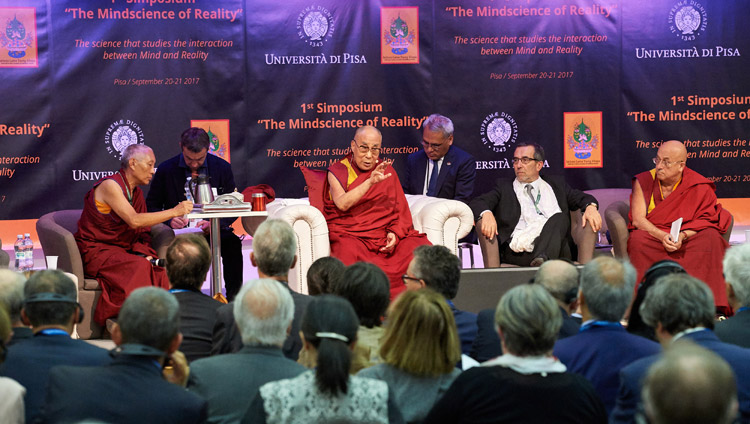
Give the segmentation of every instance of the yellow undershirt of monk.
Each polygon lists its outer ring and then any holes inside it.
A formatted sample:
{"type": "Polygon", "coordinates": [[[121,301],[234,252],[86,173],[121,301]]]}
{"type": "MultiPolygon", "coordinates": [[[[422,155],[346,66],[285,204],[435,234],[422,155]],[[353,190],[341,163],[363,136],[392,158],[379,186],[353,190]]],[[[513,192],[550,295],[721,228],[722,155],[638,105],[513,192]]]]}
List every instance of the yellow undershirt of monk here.
{"type": "MultiPolygon", "coordinates": [[[[650,213],[656,206],[654,200],[653,191],[652,193],[648,207],[647,213],[650,213]]],[[[680,180],[672,187],[672,191],[673,193],[681,182],[681,177],[680,180]]],[[[654,178],[655,179],[656,170],[652,169],[650,172],[653,179],[654,178]]],[[[663,194],[661,200],[664,200],[663,194]]],[[[657,184],[661,184],[658,182],[657,180],[657,184]]],[[[661,193],[661,188],[660,190],[660,195],[661,193]]]]}

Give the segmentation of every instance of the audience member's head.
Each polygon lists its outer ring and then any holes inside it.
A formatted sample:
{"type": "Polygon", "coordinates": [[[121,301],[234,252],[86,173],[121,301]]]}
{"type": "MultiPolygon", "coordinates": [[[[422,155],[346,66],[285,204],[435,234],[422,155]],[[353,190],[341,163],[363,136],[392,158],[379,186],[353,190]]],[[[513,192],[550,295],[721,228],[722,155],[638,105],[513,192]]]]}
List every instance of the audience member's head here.
{"type": "Polygon", "coordinates": [[[579,271],[572,263],[561,260],[550,260],[543,263],[536,272],[533,283],[542,285],[552,296],[557,301],[559,305],[568,311],[577,299],[579,287],[579,271]]]}
{"type": "Polygon", "coordinates": [[[130,344],[136,344],[145,345],[170,354],[177,349],[181,341],[181,335],[179,331],[179,304],[174,295],[162,289],[154,287],[145,287],[134,290],[125,301],[120,311],[116,325],[112,335],[113,340],[117,345],[130,344]]]}
{"type": "Polygon", "coordinates": [[[670,274],[660,278],[648,292],[640,308],[641,315],[645,323],[656,329],[658,323],[665,334],[660,335],[658,329],[656,334],[660,341],[669,339],[676,334],[685,330],[700,327],[713,329],[715,311],[713,294],[705,283],[687,274],[670,274]]]}
{"type": "Polygon", "coordinates": [[[418,246],[414,251],[414,257],[407,272],[415,278],[419,280],[420,286],[426,286],[441,294],[447,299],[453,299],[457,294],[460,277],[461,264],[459,258],[451,253],[445,246],[436,245],[428,246],[418,246]]]}
{"type": "Polygon", "coordinates": [[[337,258],[330,256],[326,256],[318,259],[313,262],[307,272],[308,294],[313,295],[332,293],[333,287],[343,273],[345,268],[344,264],[337,258]]]}
{"type": "Polygon", "coordinates": [[[167,266],[166,268],[169,281],[173,288],[182,288],[186,289],[199,290],[206,278],[211,262],[211,257],[210,248],[204,236],[200,234],[192,233],[177,236],[169,246],[166,255],[167,266]]]}
{"type": "Polygon", "coordinates": [[[10,340],[12,335],[12,331],[11,322],[9,316],[4,307],[0,305],[0,364],[3,364],[6,354],[6,343],[10,340]]]}
{"type": "Polygon", "coordinates": [[[580,300],[582,309],[584,313],[584,319],[587,310],[590,318],[608,321],[617,322],[621,320],[631,301],[636,277],[636,271],[628,261],[619,260],[612,257],[597,257],[582,268],[580,279],[580,300]]]}
{"type": "Polygon", "coordinates": [[[655,283],[658,279],[665,275],[672,273],[684,273],[686,272],[680,264],[672,260],[667,259],[658,261],[651,266],[645,273],[638,287],[635,298],[633,301],[627,327],[628,332],[653,340],[656,340],[653,328],[646,324],[640,314],[640,306],[643,302],[648,291],[655,283]]]}
{"type": "Polygon", "coordinates": [[[74,282],[62,272],[57,270],[45,270],[33,274],[24,286],[24,306],[22,310],[22,317],[27,325],[31,325],[35,330],[41,327],[51,326],[64,327],[68,332],[72,332],[73,324],[77,322],[82,311],[76,300],[77,288],[74,282]]]}
{"type": "Polygon", "coordinates": [[[395,300],[389,311],[387,324],[380,351],[384,362],[409,373],[420,376],[438,376],[452,371],[461,357],[460,342],[453,313],[442,295],[430,289],[404,292],[395,300]]]}
{"type": "Polygon", "coordinates": [[[277,346],[281,347],[286,339],[294,314],[294,303],[288,289],[273,279],[258,279],[246,283],[240,291],[234,303],[234,313],[235,321],[240,331],[243,344],[248,345],[277,346]]]}
{"type": "Polygon", "coordinates": [[[495,323],[498,328],[503,345],[503,351],[518,356],[535,356],[546,355],[552,350],[562,323],[562,317],[557,303],[547,291],[539,285],[521,285],[513,288],[504,294],[498,303],[495,313],[495,323]]]}
{"type": "Polygon", "coordinates": [[[664,354],[661,359],[651,366],[645,379],[642,394],[645,412],[652,424],[699,424],[707,423],[726,424],[734,422],[738,410],[737,391],[734,375],[728,363],[715,353],[686,340],[677,340],[664,354]]]}
{"type": "Polygon", "coordinates": [[[730,247],[726,252],[723,261],[723,267],[727,288],[728,297],[731,305],[735,311],[740,308],[750,306],[750,242],[742,245],[730,247]]]}
{"type": "Polygon", "coordinates": [[[280,278],[285,280],[288,276],[289,270],[293,267],[296,260],[297,242],[296,236],[293,229],[287,222],[276,219],[271,219],[263,222],[257,229],[253,238],[253,252],[251,252],[251,261],[257,267],[261,277],[280,278]]]}
{"type": "Polygon", "coordinates": [[[346,299],[351,303],[359,319],[361,325],[369,328],[380,326],[390,301],[390,285],[387,275],[379,268],[373,264],[362,262],[358,262],[345,269],[343,275],[334,286],[333,293],[346,299]]]}
{"type": "Polygon", "coordinates": [[[333,295],[321,295],[313,298],[306,308],[301,323],[301,330],[305,343],[312,347],[317,355],[316,378],[316,385],[322,393],[334,396],[347,393],[348,387],[349,371],[351,366],[352,354],[351,346],[356,340],[359,324],[356,313],[351,305],[346,299],[333,295]]]}
{"type": "Polygon", "coordinates": [[[21,311],[23,307],[24,299],[24,286],[26,279],[23,274],[5,269],[0,269],[0,306],[4,306],[10,318],[13,327],[22,326],[21,319],[21,311]]]}

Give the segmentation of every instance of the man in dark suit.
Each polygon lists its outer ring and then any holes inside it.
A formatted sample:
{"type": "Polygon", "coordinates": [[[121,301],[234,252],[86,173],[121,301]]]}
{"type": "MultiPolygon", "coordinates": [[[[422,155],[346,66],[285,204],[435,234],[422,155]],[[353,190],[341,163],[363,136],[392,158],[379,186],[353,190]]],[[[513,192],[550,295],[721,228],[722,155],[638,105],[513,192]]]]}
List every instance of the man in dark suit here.
{"type": "Polygon", "coordinates": [[[474,158],[468,153],[453,145],[454,126],[450,119],[442,115],[434,114],[427,118],[423,125],[422,142],[425,151],[418,151],[411,154],[407,157],[407,165],[401,181],[403,189],[406,194],[424,194],[435,197],[458,200],[466,202],[471,198],[474,188],[474,181],[476,174],[474,158]]]}
{"type": "Polygon", "coordinates": [[[188,389],[207,399],[210,422],[223,423],[239,422],[244,415],[250,399],[266,382],[295,377],[306,370],[303,366],[283,356],[281,348],[291,327],[294,310],[294,303],[288,289],[272,279],[261,279],[248,282],[242,289],[235,300],[233,309],[235,321],[242,337],[243,346],[239,352],[202,359],[192,363],[188,389]]]}
{"type": "Polygon", "coordinates": [[[519,144],[514,153],[513,165],[516,178],[513,180],[499,179],[495,188],[470,202],[470,206],[477,220],[476,225],[487,239],[492,240],[497,236],[501,261],[522,266],[539,266],[546,260],[559,258],[572,259],[572,238],[570,234],[570,210],[583,210],[583,226],[589,225],[590,229],[595,232],[601,228],[601,218],[596,200],[593,196],[572,188],[561,177],[539,176],[545,161],[544,150],[540,145],[519,144]]]}
{"type": "MultiPolygon", "coordinates": [[[[558,340],[577,334],[581,324],[580,319],[570,316],[577,308],[578,304],[577,298],[578,292],[579,272],[575,266],[568,262],[560,260],[551,260],[542,264],[534,276],[533,283],[542,285],[553,297],[557,303],[563,320],[562,325],[558,333],[558,340]]],[[[499,356],[503,353],[494,322],[495,309],[484,309],[477,315],[477,336],[472,347],[471,356],[478,361],[482,362],[499,356]]]]}
{"type": "Polygon", "coordinates": [[[457,294],[460,277],[461,264],[459,258],[454,255],[444,246],[436,245],[432,246],[419,246],[414,251],[414,257],[408,267],[406,273],[403,277],[407,290],[415,290],[427,287],[443,295],[451,309],[455,319],[461,344],[461,349],[463,354],[469,355],[472,345],[477,333],[477,317],[474,313],[458,310],[453,303],[452,300],[457,294]]]}
{"type": "Polygon", "coordinates": [[[4,305],[11,321],[12,330],[13,334],[11,340],[6,344],[9,346],[23,340],[31,338],[33,335],[32,329],[23,323],[21,317],[21,312],[24,302],[24,286],[26,279],[23,274],[5,269],[0,269],[0,306],[4,305]]]}
{"type": "Polygon", "coordinates": [[[33,423],[40,415],[44,401],[46,388],[51,368],[58,365],[71,365],[78,366],[107,364],[112,360],[107,351],[80,340],[71,339],[70,335],[73,331],[75,324],[81,322],[83,310],[76,301],[77,288],[74,282],[59,271],[41,271],[33,274],[24,287],[24,297],[25,303],[21,313],[24,323],[32,326],[33,338],[20,341],[9,347],[0,374],[16,380],[26,388],[25,406],[27,423],[33,423]]]}
{"type": "Polygon", "coordinates": [[[659,344],[639,336],[628,333],[620,322],[631,301],[637,272],[628,262],[609,257],[603,256],[596,258],[585,265],[581,272],[580,282],[579,301],[582,313],[583,323],[578,334],[557,341],[553,353],[570,371],[583,375],[592,383],[608,412],[614,407],[618,388],[618,372],[625,366],[638,359],[658,353],[660,349],[659,344]]]}
{"type": "Polygon", "coordinates": [[[750,244],[746,244],[732,247],[726,251],[723,261],[723,267],[729,304],[735,312],[734,316],[726,320],[717,322],[715,329],[716,336],[724,342],[735,344],[750,349],[750,244]]]}
{"type": "MultiPolygon", "coordinates": [[[[196,178],[200,175],[206,175],[212,188],[216,189],[219,195],[233,192],[236,188],[230,163],[219,157],[208,153],[210,142],[207,132],[200,128],[190,128],[182,133],[180,143],[181,153],[159,164],[150,186],[146,201],[148,212],[166,210],[185,200],[185,192],[184,188],[187,177],[196,178]]],[[[242,248],[240,239],[234,234],[231,225],[237,218],[226,218],[221,220],[221,244],[222,262],[227,299],[231,301],[242,286],[243,270],[242,248]]],[[[178,216],[165,223],[175,230],[188,226],[188,220],[178,216]]],[[[210,231],[209,221],[203,220],[196,223],[196,227],[201,228],[207,235],[210,231]]]]}
{"type": "MultiPolygon", "coordinates": [[[[687,274],[670,274],[661,278],[648,291],[645,299],[640,308],[640,313],[647,324],[655,328],[656,337],[665,349],[675,341],[680,340],[690,341],[717,354],[727,362],[735,374],[741,422],[750,422],[750,350],[720,341],[713,332],[715,308],[712,291],[705,283],[687,274]]],[[[641,385],[649,367],[659,359],[661,355],[653,355],[634,362],[622,369],[620,373],[620,385],[616,406],[610,417],[610,422],[619,423],[632,423],[641,401],[641,385]]]]}
{"type": "Polygon", "coordinates": [[[179,329],[179,304],[173,295],[162,289],[154,287],[145,287],[133,291],[124,303],[112,331],[112,340],[119,347],[113,350],[114,360],[110,365],[91,367],[57,367],[51,371],[44,415],[47,422],[78,422],[84,420],[100,420],[106,422],[140,423],[204,423],[207,417],[207,408],[205,400],[183,388],[187,381],[188,368],[186,359],[177,349],[182,339],[179,329]],[[170,371],[162,370],[167,365],[172,367],[170,371]]]}
{"type": "Polygon", "coordinates": [[[183,336],[182,343],[179,348],[191,362],[197,359],[209,356],[211,351],[214,320],[216,311],[223,304],[199,291],[205,279],[211,263],[210,248],[204,237],[198,234],[191,233],[177,236],[170,245],[166,253],[167,267],[167,274],[171,285],[170,292],[174,294],[180,305],[180,331],[183,336]]]}
{"type": "MultiPolygon", "coordinates": [[[[251,263],[258,268],[259,278],[269,278],[275,280],[289,290],[295,306],[291,330],[282,347],[283,355],[293,360],[297,360],[302,344],[299,334],[301,318],[307,305],[312,297],[295,292],[288,287],[288,274],[290,270],[296,264],[297,239],[292,227],[286,222],[279,220],[266,220],[258,227],[253,238],[253,250],[250,255],[251,263]]],[[[222,306],[217,310],[216,321],[214,326],[212,354],[236,352],[242,348],[242,339],[234,320],[233,309],[233,303],[222,306]]]]}

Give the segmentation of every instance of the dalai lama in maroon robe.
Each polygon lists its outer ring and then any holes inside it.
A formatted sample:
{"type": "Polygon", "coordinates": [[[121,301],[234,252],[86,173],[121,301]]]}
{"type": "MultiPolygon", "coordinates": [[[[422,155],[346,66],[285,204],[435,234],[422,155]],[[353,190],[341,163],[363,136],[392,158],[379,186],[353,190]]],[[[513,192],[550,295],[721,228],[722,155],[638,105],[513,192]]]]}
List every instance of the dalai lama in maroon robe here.
{"type": "Polygon", "coordinates": [[[653,263],[663,259],[671,259],[681,264],[689,274],[703,281],[711,288],[718,311],[724,313],[728,305],[722,267],[722,260],[729,243],[720,235],[727,232],[731,221],[731,215],[718,204],[714,184],[696,172],[686,167],[687,151],[681,142],[672,139],[661,145],[654,160],[655,169],[635,175],[630,203],[630,214],[631,230],[627,248],[630,260],[639,272],[639,281],[645,272],[653,263]],[[678,239],[673,240],[670,234],[671,224],[679,218],[683,219],[678,239]]]}
{"type": "Polygon", "coordinates": [[[147,185],[154,174],[155,157],[151,149],[144,145],[135,144],[127,147],[122,153],[121,168],[117,173],[99,180],[85,196],[84,206],[75,238],[82,255],[85,276],[96,277],[103,291],[95,310],[94,321],[103,326],[106,320],[117,316],[124,300],[136,288],[152,285],[169,289],[169,283],[164,268],[152,265],[149,259],[156,258],[156,253],[151,246],[150,227],[172,218],[185,215],[192,210],[192,203],[186,200],[171,209],[146,214],[146,204],[139,185],[147,185]]]}
{"type": "Polygon", "coordinates": [[[382,138],[380,131],[374,127],[366,126],[358,129],[351,143],[351,152],[345,158],[329,167],[324,191],[324,214],[328,224],[332,256],[339,258],[346,266],[358,261],[370,262],[381,268],[389,276],[392,299],[406,288],[401,280],[413,256],[412,252],[417,246],[430,244],[425,235],[417,232],[413,227],[411,215],[403,190],[390,161],[378,161],[382,138]]]}

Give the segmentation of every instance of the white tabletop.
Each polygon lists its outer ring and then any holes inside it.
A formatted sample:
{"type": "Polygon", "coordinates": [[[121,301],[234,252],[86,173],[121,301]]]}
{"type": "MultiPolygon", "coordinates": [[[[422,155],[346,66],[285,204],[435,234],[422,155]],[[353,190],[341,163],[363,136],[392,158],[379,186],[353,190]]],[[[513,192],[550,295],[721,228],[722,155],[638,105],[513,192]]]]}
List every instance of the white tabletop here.
{"type": "Polygon", "coordinates": [[[216,212],[192,212],[187,215],[187,219],[193,219],[200,218],[198,219],[221,218],[244,217],[247,216],[268,216],[268,211],[253,211],[247,210],[245,211],[238,211],[216,212]]]}

